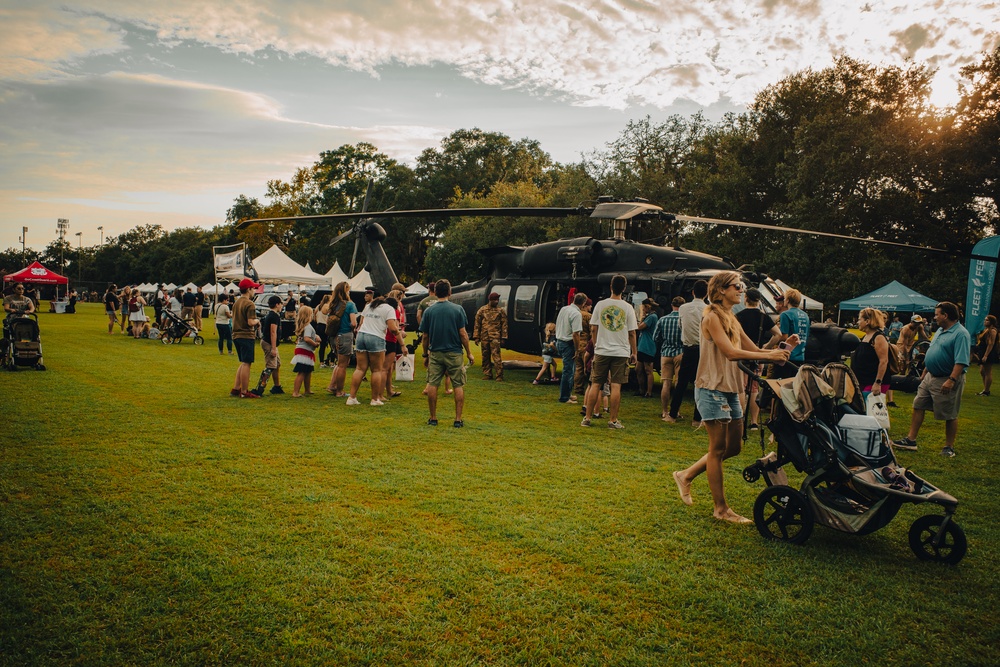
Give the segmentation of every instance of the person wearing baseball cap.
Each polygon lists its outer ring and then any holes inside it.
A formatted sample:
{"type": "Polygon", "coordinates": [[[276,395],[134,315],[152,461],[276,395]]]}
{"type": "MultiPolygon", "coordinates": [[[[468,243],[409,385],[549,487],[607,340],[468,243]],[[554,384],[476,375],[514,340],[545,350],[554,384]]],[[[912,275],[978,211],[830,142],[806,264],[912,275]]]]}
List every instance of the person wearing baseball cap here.
{"type": "Polygon", "coordinates": [[[232,314],[233,340],[239,362],[231,395],[240,398],[258,398],[248,391],[251,365],[253,365],[256,336],[255,330],[259,325],[254,302],[251,297],[254,291],[262,286],[249,278],[244,278],[239,282],[240,295],[233,306],[232,314]]]}

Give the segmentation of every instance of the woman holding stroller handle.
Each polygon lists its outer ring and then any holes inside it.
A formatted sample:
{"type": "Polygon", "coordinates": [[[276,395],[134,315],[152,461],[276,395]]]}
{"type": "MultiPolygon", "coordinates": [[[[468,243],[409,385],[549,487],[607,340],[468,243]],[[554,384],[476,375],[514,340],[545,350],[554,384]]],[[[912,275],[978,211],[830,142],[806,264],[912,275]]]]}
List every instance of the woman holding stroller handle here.
{"type": "Polygon", "coordinates": [[[714,506],[713,514],[716,519],[739,524],[753,524],[751,520],[737,514],[729,507],[724,496],[722,466],[723,461],[740,453],[741,449],[743,414],[739,394],[746,383],[736,363],[741,360],[787,361],[792,348],[799,342],[795,333],[786,341],[788,349],[760,350],[744,332],[732,311],[733,306],[740,302],[744,287],[741,274],[735,271],[722,271],[709,281],[708,292],[709,305],[705,309],[700,331],[700,357],[695,384],[695,400],[709,435],[709,451],[689,468],[672,473],[682,501],[686,504],[692,504],[690,493],[691,481],[706,471],[714,506]]]}
{"type": "Polygon", "coordinates": [[[889,342],[882,332],[885,322],[883,313],[873,308],[865,308],[860,312],[858,320],[859,327],[864,334],[861,345],[853,352],[851,365],[865,399],[870,392],[877,396],[889,390],[888,358],[889,350],[889,342]]]}

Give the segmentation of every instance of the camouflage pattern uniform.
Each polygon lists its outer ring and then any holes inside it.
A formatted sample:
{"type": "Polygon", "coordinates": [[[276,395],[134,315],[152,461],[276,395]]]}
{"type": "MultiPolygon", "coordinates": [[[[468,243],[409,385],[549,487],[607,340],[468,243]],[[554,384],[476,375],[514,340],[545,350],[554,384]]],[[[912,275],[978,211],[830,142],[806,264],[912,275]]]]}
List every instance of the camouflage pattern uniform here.
{"type": "Polygon", "coordinates": [[[483,306],[477,311],[474,322],[473,340],[480,344],[482,352],[482,363],[483,379],[492,380],[495,371],[496,380],[503,381],[503,365],[501,355],[501,347],[508,335],[507,315],[504,309],[499,307],[497,302],[491,300],[488,304],[483,306]]]}
{"type": "Polygon", "coordinates": [[[579,344],[575,353],[575,361],[574,384],[573,392],[575,395],[584,396],[589,382],[585,367],[585,355],[587,346],[590,340],[590,325],[591,315],[589,307],[581,310],[582,320],[582,329],[579,335],[579,344]]]}

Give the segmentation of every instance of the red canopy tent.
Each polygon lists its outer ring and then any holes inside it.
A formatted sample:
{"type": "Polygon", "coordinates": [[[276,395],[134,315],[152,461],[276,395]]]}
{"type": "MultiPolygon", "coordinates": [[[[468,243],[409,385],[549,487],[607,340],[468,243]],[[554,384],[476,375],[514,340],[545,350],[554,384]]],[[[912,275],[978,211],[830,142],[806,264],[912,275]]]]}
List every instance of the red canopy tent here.
{"type": "Polygon", "coordinates": [[[29,266],[15,273],[4,276],[4,282],[10,282],[34,284],[59,285],[67,285],[68,279],[47,269],[40,262],[35,261],[29,266]]]}

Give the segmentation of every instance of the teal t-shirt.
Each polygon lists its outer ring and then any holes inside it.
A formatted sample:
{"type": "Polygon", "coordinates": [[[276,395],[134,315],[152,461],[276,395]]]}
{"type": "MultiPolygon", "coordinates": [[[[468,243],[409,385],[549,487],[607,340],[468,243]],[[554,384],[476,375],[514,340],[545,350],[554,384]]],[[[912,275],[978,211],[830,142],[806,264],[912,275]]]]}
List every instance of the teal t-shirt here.
{"type": "Polygon", "coordinates": [[[424,311],[419,330],[429,335],[429,350],[436,352],[461,352],[463,348],[459,330],[467,327],[467,317],[464,309],[460,306],[449,301],[437,301],[424,311]]]}
{"type": "Polygon", "coordinates": [[[955,364],[963,364],[967,368],[970,362],[971,342],[971,337],[967,330],[960,324],[956,323],[948,329],[939,329],[935,335],[925,355],[925,367],[930,374],[936,377],[942,377],[950,375],[955,364]]]}
{"type": "Polygon", "coordinates": [[[791,352],[790,357],[790,361],[797,362],[804,362],[806,346],[811,326],[808,316],[804,311],[798,308],[792,308],[781,313],[779,323],[779,329],[781,333],[787,335],[798,334],[801,342],[791,352]]]}
{"type": "Polygon", "coordinates": [[[639,338],[637,346],[637,351],[650,356],[658,356],[657,349],[654,339],[654,332],[659,318],[657,314],[650,312],[644,319],[645,328],[639,332],[639,338]]]}
{"type": "Polygon", "coordinates": [[[358,313],[358,310],[356,306],[351,300],[346,303],[345,309],[340,321],[340,326],[338,330],[338,336],[352,332],[351,321],[350,315],[358,313]]]}

